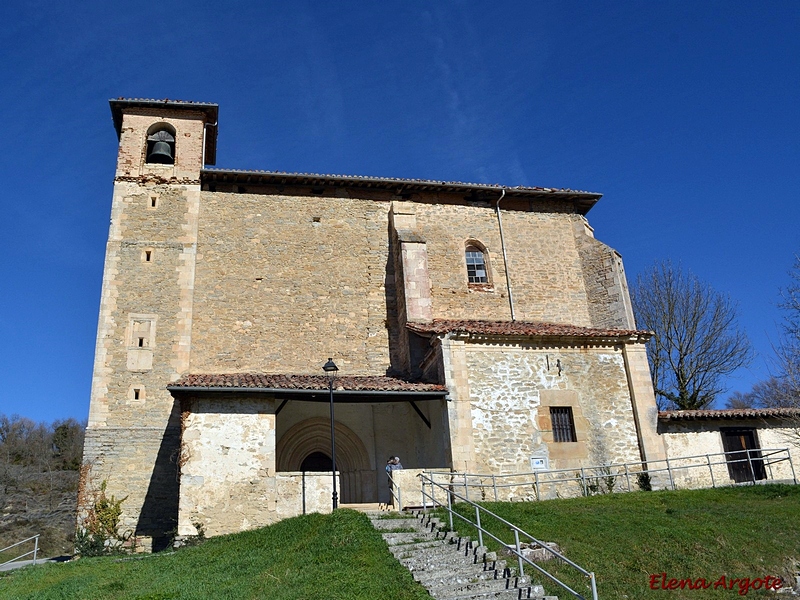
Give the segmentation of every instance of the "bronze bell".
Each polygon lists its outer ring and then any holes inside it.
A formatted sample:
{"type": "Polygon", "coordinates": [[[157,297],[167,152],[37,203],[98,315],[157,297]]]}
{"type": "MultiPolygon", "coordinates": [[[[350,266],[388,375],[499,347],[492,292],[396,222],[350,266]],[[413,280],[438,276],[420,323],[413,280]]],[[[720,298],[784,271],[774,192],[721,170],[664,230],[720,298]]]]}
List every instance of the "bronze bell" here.
{"type": "Polygon", "coordinates": [[[174,137],[167,132],[162,130],[148,136],[148,141],[153,143],[146,160],[149,163],[170,164],[174,164],[174,158],[171,143],[174,143],[174,137]]]}
{"type": "Polygon", "coordinates": [[[147,156],[147,163],[173,164],[174,160],[169,143],[164,141],[158,141],[153,144],[151,153],[147,156]]]}

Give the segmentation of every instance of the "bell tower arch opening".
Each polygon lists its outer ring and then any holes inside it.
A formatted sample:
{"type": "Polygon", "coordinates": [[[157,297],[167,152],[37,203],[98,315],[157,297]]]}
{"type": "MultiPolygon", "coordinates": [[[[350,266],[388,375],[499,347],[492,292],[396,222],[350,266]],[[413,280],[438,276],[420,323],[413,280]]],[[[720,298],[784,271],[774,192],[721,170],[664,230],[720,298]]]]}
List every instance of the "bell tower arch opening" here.
{"type": "Polygon", "coordinates": [[[159,122],[150,127],[147,132],[145,157],[146,163],[173,165],[175,162],[175,147],[176,131],[174,127],[168,123],[163,122],[159,122]]]}

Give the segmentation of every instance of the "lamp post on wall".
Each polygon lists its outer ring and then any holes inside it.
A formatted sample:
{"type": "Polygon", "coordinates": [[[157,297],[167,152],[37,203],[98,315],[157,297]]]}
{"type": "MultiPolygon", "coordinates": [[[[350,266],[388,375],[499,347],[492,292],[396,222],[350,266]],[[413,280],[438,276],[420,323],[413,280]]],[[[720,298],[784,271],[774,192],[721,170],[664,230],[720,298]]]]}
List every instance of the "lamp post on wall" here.
{"type": "Polygon", "coordinates": [[[333,393],[334,385],[334,381],[337,375],[338,368],[330,357],[326,364],[322,367],[328,377],[328,381],[330,397],[330,412],[331,432],[332,478],[333,483],[332,504],[333,510],[337,510],[338,500],[336,476],[336,459],[334,415],[334,397],[333,393]]]}

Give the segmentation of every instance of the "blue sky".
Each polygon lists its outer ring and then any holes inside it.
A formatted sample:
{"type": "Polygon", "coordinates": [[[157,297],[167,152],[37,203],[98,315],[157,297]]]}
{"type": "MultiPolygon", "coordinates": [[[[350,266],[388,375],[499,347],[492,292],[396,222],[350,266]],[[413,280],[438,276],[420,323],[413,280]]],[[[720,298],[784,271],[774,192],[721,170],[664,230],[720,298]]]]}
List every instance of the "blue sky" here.
{"type": "Polygon", "coordinates": [[[766,375],[781,313],[775,306],[800,243],[798,192],[800,186],[800,8],[799,2],[502,2],[455,1],[225,2],[9,2],[0,6],[0,115],[4,132],[0,155],[3,260],[0,264],[0,412],[44,420],[87,416],[102,272],[117,142],[106,100],[118,96],[198,100],[220,104],[218,167],[421,178],[571,188],[602,192],[605,196],[589,215],[597,237],[623,253],[629,281],[655,261],[669,257],[735,300],[757,355],[752,365],[728,380],[730,391],[742,391],[766,375]]]}

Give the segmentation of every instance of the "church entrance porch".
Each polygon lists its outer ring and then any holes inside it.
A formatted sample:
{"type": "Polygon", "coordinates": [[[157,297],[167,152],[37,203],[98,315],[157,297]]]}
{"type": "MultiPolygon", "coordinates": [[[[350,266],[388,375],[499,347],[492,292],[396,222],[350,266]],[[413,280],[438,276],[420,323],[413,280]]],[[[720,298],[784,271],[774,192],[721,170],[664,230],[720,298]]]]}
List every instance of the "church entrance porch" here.
{"type": "MultiPolygon", "coordinates": [[[[219,381],[240,383],[251,375],[228,376],[188,376],[168,388],[181,404],[179,535],[192,536],[202,529],[208,535],[218,535],[258,527],[307,512],[330,512],[332,503],[330,404],[326,381],[314,376],[294,376],[315,385],[311,390],[280,388],[274,385],[248,388],[218,385],[219,381]]],[[[445,395],[447,390],[435,384],[411,384],[387,378],[345,378],[334,393],[337,479],[340,504],[391,503],[391,497],[384,468],[389,455],[399,455],[407,468],[449,468],[451,451],[445,395]],[[350,389],[344,386],[376,385],[375,380],[382,385],[412,386],[410,391],[350,389]]]]}
{"type": "MultiPolygon", "coordinates": [[[[442,466],[449,465],[449,440],[442,399],[426,401],[400,401],[335,403],[337,468],[340,479],[339,499],[342,504],[365,503],[391,503],[385,470],[386,459],[397,454],[406,468],[442,466]]],[[[288,402],[276,418],[276,469],[278,473],[286,472],[319,471],[324,469],[304,469],[302,465],[312,457],[324,456],[329,474],[331,449],[329,405],[325,403],[304,401],[288,402]]]]}

